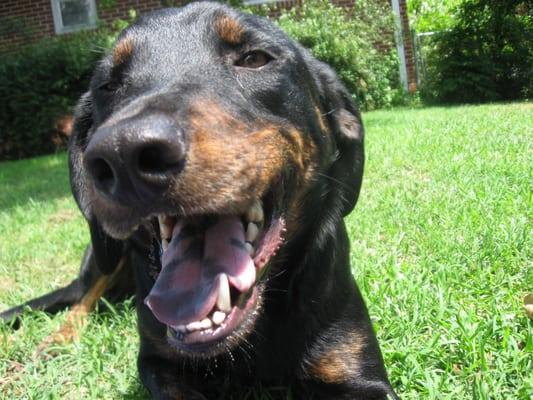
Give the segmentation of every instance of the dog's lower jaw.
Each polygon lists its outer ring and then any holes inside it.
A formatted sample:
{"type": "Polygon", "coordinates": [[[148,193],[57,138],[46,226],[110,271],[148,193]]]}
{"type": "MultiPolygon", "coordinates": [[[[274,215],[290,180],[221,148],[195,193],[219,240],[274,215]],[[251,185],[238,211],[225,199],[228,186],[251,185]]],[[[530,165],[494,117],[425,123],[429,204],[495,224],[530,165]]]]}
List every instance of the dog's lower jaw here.
{"type": "MultiPolygon", "coordinates": [[[[170,360],[151,361],[150,368],[165,364],[167,374],[170,370],[177,371],[173,381],[164,379],[146,383],[144,378],[145,385],[169,385],[169,389],[156,389],[173,392],[176,387],[173,382],[179,382],[185,394],[194,388],[208,398],[220,398],[218,391],[230,375],[237,389],[246,390],[252,380],[260,382],[262,386],[275,385],[291,386],[291,392],[295,399],[309,400],[370,399],[386,400],[387,393],[392,393],[383,369],[379,367],[381,358],[363,301],[351,276],[348,253],[348,240],[343,222],[329,233],[325,249],[316,252],[310,260],[304,261],[300,249],[292,248],[290,241],[279,254],[287,263],[273,265],[262,310],[254,326],[254,331],[237,343],[226,353],[202,359],[185,354],[177,354],[170,360]],[[334,370],[316,368],[313,376],[310,364],[320,366],[320,355],[330,355],[330,361],[339,363],[334,370]],[[298,282],[302,285],[291,290],[283,290],[294,278],[293,274],[298,274],[298,282]],[[178,375],[184,371],[194,371],[197,377],[203,377],[203,381],[199,383],[192,376],[178,375]],[[336,349],[342,354],[342,359],[334,359],[336,349]],[[321,271],[310,267],[323,264],[321,271]],[[376,369],[366,369],[365,365],[375,365],[376,369]],[[340,327],[333,331],[327,331],[330,326],[340,327]],[[365,347],[368,351],[357,352],[365,347]],[[261,358],[252,356],[261,353],[261,358]],[[291,269],[288,265],[300,267],[291,269]],[[358,331],[360,336],[351,334],[358,331]],[[325,305],[332,306],[325,310],[325,305]]],[[[238,393],[232,385],[231,393],[238,393]]]]}

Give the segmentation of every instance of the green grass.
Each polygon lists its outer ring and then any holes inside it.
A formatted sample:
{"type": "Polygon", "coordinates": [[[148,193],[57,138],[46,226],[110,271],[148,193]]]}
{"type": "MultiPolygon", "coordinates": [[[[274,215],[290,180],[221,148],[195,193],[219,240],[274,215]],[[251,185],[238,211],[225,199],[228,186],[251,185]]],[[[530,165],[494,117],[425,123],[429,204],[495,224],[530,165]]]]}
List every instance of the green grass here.
{"type": "MultiPolygon", "coordinates": [[[[533,399],[533,322],[526,318],[521,305],[524,294],[533,291],[533,197],[533,104],[515,104],[371,112],[364,115],[367,132],[367,160],[364,184],[359,204],[347,220],[352,241],[352,260],[355,274],[370,309],[392,382],[404,399],[533,399]]],[[[0,310],[63,285],[75,276],[82,251],[89,237],[69,193],[65,155],[59,155],[0,164],[0,310]]],[[[65,314],[52,318],[37,312],[24,317],[23,328],[15,332],[0,325],[0,396],[7,399],[80,398],[89,399],[145,398],[137,377],[135,361],[138,340],[133,313],[128,305],[122,305],[110,312],[92,315],[81,341],[57,348],[58,356],[44,362],[31,357],[40,340],[59,326],[65,314]]]]}

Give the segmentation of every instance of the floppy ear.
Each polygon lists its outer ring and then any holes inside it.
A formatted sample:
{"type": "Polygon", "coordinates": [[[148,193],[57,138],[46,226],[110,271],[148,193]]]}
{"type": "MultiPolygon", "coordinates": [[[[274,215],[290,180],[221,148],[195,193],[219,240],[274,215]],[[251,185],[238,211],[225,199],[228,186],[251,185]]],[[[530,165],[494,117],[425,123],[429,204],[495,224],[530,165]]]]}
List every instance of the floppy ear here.
{"type": "Polygon", "coordinates": [[[332,195],[337,196],[340,203],[340,211],[342,216],[349,214],[356,204],[361,187],[364,167],[364,131],[360,114],[352,101],[348,92],[330,67],[319,62],[318,66],[319,82],[319,92],[322,109],[328,121],[334,141],[334,153],[332,162],[326,174],[331,178],[332,186],[332,195]]]}
{"type": "Polygon", "coordinates": [[[83,173],[83,151],[87,142],[88,133],[91,128],[93,123],[92,114],[92,104],[89,91],[80,98],[75,110],[72,133],[68,144],[69,166],[71,189],[75,199],[82,213],[88,222],[90,232],[93,251],[96,263],[100,271],[105,274],[110,274],[117,266],[123,254],[124,248],[123,242],[110,237],[104,232],[90,208],[90,202],[87,198],[86,178],[83,173]]]}

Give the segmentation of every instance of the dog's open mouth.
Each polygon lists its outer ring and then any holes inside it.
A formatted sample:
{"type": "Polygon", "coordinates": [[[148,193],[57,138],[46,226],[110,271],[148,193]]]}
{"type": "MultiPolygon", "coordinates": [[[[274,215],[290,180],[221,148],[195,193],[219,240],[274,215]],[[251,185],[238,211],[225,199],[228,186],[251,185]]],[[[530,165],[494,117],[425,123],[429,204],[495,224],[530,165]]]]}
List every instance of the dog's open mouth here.
{"type": "Polygon", "coordinates": [[[254,309],[257,296],[256,284],[265,270],[268,263],[283,242],[284,218],[270,207],[263,208],[263,202],[256,199],[243,215],[213,215],[190,218],[181,218],[173,216],[158,216],[162,251],[161,260],[161,270],[153,274],[155,283],[145,302],[157,319],[167,325],[169,338],[189,347],[197,345],[204,346],[216,343],[233,333],[254,309]]]}

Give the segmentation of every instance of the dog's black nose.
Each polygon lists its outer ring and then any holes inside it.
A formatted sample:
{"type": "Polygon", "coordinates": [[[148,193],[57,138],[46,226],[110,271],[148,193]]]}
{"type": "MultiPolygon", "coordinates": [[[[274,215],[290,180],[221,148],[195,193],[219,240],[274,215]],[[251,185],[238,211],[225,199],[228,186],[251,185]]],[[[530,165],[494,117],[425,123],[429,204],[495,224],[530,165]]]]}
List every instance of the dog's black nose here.
{"type": "Polygon", "coordinates": [[[94,182],[95,186],[99,192],[117,201],[130,201],[134,199],[144,201],[150,201],[154,196],[158,196],[167,189],[171,179],[181,171],[184,165],[186,148],[183,133],[169,117],[158,115],[148,117],[138,118],[131,118],[115,124],[99,128],[89,140],[85,153],[85,165],[94,182]]]}

